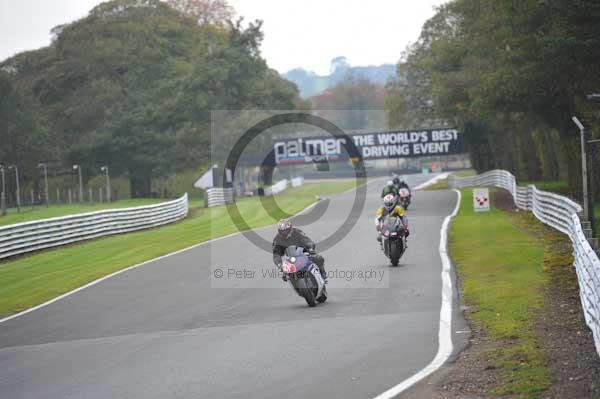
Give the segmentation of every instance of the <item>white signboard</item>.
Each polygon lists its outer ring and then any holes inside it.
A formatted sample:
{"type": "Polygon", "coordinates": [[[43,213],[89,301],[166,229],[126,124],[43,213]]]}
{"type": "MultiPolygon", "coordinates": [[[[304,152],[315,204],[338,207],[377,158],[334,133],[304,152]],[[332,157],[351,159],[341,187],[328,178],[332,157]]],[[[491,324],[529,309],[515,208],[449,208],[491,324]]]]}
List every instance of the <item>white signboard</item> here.
{"type": "Polygon", "coordinates": [[[211,168],[204,174],[194,183],[194,187],[204,189],[214,187],[213,176],[213,168],[217,168],[217,165],[213,165],[213,167],[211,168]]]}
{"type": "Polygon", "coordinates": [[[490,207],[489,194],[489,188],[475,188],[473,191],[473,201],[474,211],[476,212],[489,211],[490,207]]]}

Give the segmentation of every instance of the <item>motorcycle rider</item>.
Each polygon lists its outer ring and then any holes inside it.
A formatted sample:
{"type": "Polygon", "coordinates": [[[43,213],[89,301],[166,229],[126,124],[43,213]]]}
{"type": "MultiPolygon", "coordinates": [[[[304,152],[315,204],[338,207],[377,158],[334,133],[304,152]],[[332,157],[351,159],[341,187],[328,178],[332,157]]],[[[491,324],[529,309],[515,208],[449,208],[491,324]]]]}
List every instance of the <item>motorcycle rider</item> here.
{"type": "Polygon", "coordinates": [[[396,187],[396,188],[398,191],[402,188],[405,188],[409,190],[410,192],[410,189],[408,185],[404,180],[399,178],[400,177],[394,177],[393,182],[396,187]]]}
{"type": "Polygon", "coordinates": [[[382,191],[381,196],[381,198],[383,198],[387,195],[389,194],[393,194],[394,196],[398,196],[398,190],[391,179],[386,184],[382,191]]]}
{"type": "MultiPolygon", "coordinates": [[[[325,269],[324,266],[324,258],[316,253],[316,247],[314,242],[301,230],[292,226],[291,220],[283,219],[278,222],[278,232],[273,241],[273,247],[272,251],[273,255],[273,261],[278,268],[281,269],[282,263],[282,257],[285,253],[287,247],[292,246],[303,247],[308,253],[308,258],[319,268],[322,278],[327,282],[325,269]]],[[[287,281],[287,276],[284,272],[282,280],[287,281]]]]}
{"type": "Polygon", "coordinates": [[[387,194],[383,200],[383,206],[379,207],[376,211],[376,217],[375,221],[376,227],[378,233],[377,240],[382,245],[381,230],[382,224],[385,217],[389,215],[396,216],[400,218],[405,230],[405,236],[407,239],[410,234],[407,221],[404,210],[401,206],[397,204],[397,197],[392,194],[387,194]]]}

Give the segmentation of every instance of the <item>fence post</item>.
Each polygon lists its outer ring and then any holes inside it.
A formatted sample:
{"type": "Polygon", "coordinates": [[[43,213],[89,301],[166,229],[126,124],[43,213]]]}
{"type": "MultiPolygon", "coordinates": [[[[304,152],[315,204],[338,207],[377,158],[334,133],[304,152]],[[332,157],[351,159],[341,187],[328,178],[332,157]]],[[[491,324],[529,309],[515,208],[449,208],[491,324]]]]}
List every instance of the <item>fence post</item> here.
{"type": "MultiPolygon", "coordinates": [[[[589,216],[588,220],[590,221],[592,233],[593,237],[596,237],[595,218],[594,203],[595,205],[594,192],[593,164],[593,158],[594,154],[592,146],[585,146],[588,153],[587,160],[588,182],[588,202],[590,210],[589,211],[589,216]]],[[[586,135],[586,141],[590,137],[588,132],[586,135]]]]}
{"type": "Polygon", "coordinates": [[[68,201],[69,205],[72,205],[72,191],[70,187],[68,190],[68,201]]]}

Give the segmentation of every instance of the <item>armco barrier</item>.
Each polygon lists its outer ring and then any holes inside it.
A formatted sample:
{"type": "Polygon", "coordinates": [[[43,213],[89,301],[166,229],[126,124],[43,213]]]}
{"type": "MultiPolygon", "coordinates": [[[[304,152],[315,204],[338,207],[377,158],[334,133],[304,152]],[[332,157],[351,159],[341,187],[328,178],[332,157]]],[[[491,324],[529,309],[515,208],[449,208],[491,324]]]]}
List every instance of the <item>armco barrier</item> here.
{"type": "Polygon", "coordinates": [[[299,187],[303,185],[304,183],[304,177],[300,176],[301,177],[295,177],[291,179],[291,183],[292,187],[299,187]]]}
{"type": "MultiPolygon", "coordinates": [[[[206,190],[205,197],[206,206],[209,207],[234,203],[235,197],[234,199],[233,189],[229,188],[211,188],[206,190]]],[[[273,185],[264,187],[262,190],[264,195],[269,196],[278,194],[286,190],[289,184],[293,187],[298,187],[304,184],[304,177],[295,177],[290,180],[284,179],[279,181],[273,185]]]]}
{"type": "Polygon", "coordinates": [[[158,204],[128,208],[105,210],[15,224],[0,228],[0,259],[42,249],[68,244],[79,241],[154,227],[173,222],[185,217],[188,212],[188,197],[186,193],[182,198],[158,204]]]}
{"type": "Polygon", "coordinates": [[[234,202],[233,188],[211,188],[206,190],[206,206],[209,207],[217,206],[221,205],[230,204],[234,202]]]}
{"type": "Polygon", "coordinates": [[[286,190],[286,189],[288,185],[288,181],[287,179],[283,179],[272,185],[268,187],[265,187],[264,191],[265,195],[269,196],[278,194],[286,190]]]}
{"type": "Polygon", "coordinates": [[[570,239],[573,245],[573,256],[580,289],[580,297],[586,321],[593,334],[596,348],[600,356],[600,260],[590,244],[582,228],[578,214],[582,211],[581,206],[568,198],[552,193],[539,190],[533,185],[522,187],[517,186],[515,178],[510,172],[503,170],[493,170],[477,176],[460,178],[452,175],[449,178],[449,185],[454,188],[473,186],[494,186],[503,188],[511,192],[516,205],[521,209],[532,211],[540,221],[566,234],[570,239]]]}

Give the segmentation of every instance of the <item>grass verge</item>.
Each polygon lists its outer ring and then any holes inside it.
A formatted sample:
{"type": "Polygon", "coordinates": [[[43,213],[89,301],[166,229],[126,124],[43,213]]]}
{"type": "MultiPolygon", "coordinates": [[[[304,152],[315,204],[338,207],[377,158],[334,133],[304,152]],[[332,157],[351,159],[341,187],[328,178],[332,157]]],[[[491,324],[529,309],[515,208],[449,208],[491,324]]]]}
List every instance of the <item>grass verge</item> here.
{"type": "Polygon", "coordinates": [[[548,280],[543,268],[547,252],[544,242],[527,230],[527,226],[537,223],[527,215],[518,213],[512,214],[492,207],[491,212],[475,213],[471,207],[472,189],[463,189],[460,212],[452,223],[450,234],[450,251],[463,287],[463,301],[472,308],[469,317],[472,323],[483,328],[496,344],[483,354],[498,372],[498,385],[490,394],[524,398],[536,398],[550,386],[551,382],[535,326],[536,313],[543,303],[542,289],[548,280]]]}
{"type": "MultiPolygon", "coordinates": [[[[155,229],[104,238],[75,245],[63,247],[0,263],[0,317],[10,315],[29,308],[104,276],[127,267],[216,237],[234,233],[237,229],[228,214],[226,207],[202,208],[200,201],[192,201],[189,216],[181,222],[155,229]]],[[[352,188],[356,183],[352,180],[313,184],[307,184],[301,187],[289,189],[280,195],[265,199],[264,206],[258,198],[247,198],[239,200],[237,205],[241,214],[251,228],[272,224],[278,218],[297,213],[315,201],[315,195],[329,195],[343,192],[352,188]]]]}

